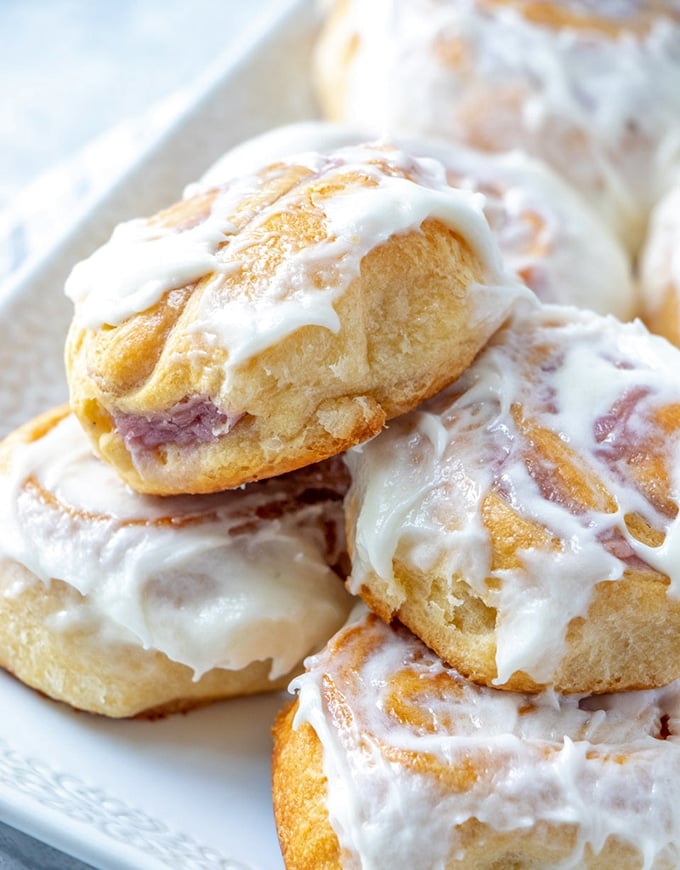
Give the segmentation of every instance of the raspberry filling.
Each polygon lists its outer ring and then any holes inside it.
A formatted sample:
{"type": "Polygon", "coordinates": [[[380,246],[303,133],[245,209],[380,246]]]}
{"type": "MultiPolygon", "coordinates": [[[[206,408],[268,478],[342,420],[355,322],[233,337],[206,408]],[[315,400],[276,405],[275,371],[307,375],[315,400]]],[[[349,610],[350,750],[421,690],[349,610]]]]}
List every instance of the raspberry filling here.
{"type": "Polygon", "coordinates": [[[191,446],[204,443],[215,443],[221,435],[228,434],[244,414],[229,414],[221,410],[208,398],[197,396],[186,398],[163,413],[149,415],[119,414],[115,416],[115,425],[131,453],[153,449],[161,445],[170,444],[181,446],[191,446]]]}

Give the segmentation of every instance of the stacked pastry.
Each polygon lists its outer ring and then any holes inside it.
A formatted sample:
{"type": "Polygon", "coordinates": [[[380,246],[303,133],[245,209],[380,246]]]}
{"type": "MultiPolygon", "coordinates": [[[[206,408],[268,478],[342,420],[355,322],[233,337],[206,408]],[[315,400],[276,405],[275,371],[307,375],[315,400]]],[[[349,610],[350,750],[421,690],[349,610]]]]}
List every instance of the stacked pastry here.
{"type": "Polygon", "coordinates": [[[108,243],[74,269],[66,288],[76,307],[65,348],[71,408],[52,409],[10,436],[0,448],[0,664],[30,685],[73,706],[115,717],[166,712],[233,695],[281,687],[346,619],[352,600],[342,585],[344,540],[342,504],[349,477],[337,454],[377,433],[387,421],[410,410],[458,377],[529,290],[503,272],[498,251],[475,194],[450,188],[441,165],[386,146],[360,146],[283,160],[193,194],[151,219],[138,219],[119,226],[108,243]]]}
{"type": "Polygon", "coordinates": [[[286,866],[533,867],[676,867],[680,858],[680,817],[674,790],[680,770],[680,573],[678,565],[680,450],[680,351],[642,327],[574,309],[546,306],[519,315],[500,330],[459,380],[368,443],[347,453],[352,482],[346,503],[352,569],[349,585],[372,609],[341,631],[293,684],[299,699],[277,723],[274,768],[275,807],[286,866]]]}
{"type": "MultiPolygon", "coordinates": [[[[674,867],[679,863],[680,813],[673,798],[680,762],[675,730],[680,710],[680,579],[676,565],[680,468],[680,351],[627,320],[638,313],[632,261],[651,202],[670,177],[677,117],[676,23],[650,4],[638,19],[618,3],[591,23],[587,5],[465,0],[389,6],[391,25],[433,48],[438,67],[416,107],[383,61],[408,123],[385,118],[400,135],[363,145],[367,133],[319,124],[277,131],[232,153],[166,211],[119,226],[108,243],[73,270],[66,289],[76,307],[65,353],[72,402],[27,424],[0,445],[0,663],[31,686],[80,708],[115,716],[148,715],[291,683],[298,697],[276,724],[273,793],[280,840],[287,867],[674,867]],[[660,89],[640,127],[627,123],[629,106],[608,97],[590,117],[592,88],[621,82],[615,66],[643,59],[631,100],[653,83],[660,89]],[[458,144],[420,140],[419,116],[445,117],[428,99],[439,94],[442,60],[447,79],[461,75],[454,125],[458,144]],[[595,210],[555,170],[522,153],[482,154],[491,141],[498,148],[519,145],[548,159],[588,193],[595,210]],[[604,102],[616,135],[600,137],[604,102]],[[528,127],[507,125],[519,105],[528,127]],[[583,98],[576,111],[568,70],[583,98]],[[650,159],[653,178],[642,179],[639,166],[650,159]]],[[[348,87],[364,56],[381,59],[374,42],[389,5],[343,2],[332,17],[324,57],[338,44],[348,87]]],[[[660,261],[674,270],[662,211],[657,243],[645,255],[652,299],[660,261]]],[[[380,118],[371,107],[370,117],[349,112],[360,129],[380,118]]]]}
{"type": "MultiPolygon", "coordinates": [[[[512,263],[523,220],[516,210],[518,181],[498,169],[528,158],[495,153],[512,147],[546,160],[618,238],[641,287],[641,300],[621,313],[591,290],[570,297],[566,270],[556,278],[563,298],[534,285],[544,302],[576,303],[582,310],[545,304],[515,312],[455,382],[345,456],[352,480],[345,502],[351,569],[347,587],[362,600],[351,619],[290,685],[297,697],[276,723],[273,776],[275,814],[286,867],[673,868],[680,864],[680,816],[674,794],[680,769],[679,569],[680,355],[662,338],[602,313],[643,314],[651,328],[678,343],[677,178],[680,124],[680,7],[672,2],[613,3],[465,0],[363,3],[339,0],[331,8],[317,51],[316,73],[322,109],[333,120],[411,138],[429,134],[453,184],[480,190],[506,262],[528,283],[545,268],[512,263]],[[465,156],[484,152],[474,165],[465,156]]],[[[523,212],[534,227],[562,225],[536,206],[523,212]]],[[[555,245],[573,265],[580,262],[558,230],[555,245]]]]}
{"type": "Polygon", "coordinates": [[[344,536],[342,502],[348,476],[340,463],[328,462],[238,491],[205,496],[143,497],[127,487],[110,466],[99,460],[73,414],[65,407],[51,410],[12,434],[0,447],[0,617],[0,664],[26,683],[77,708],[116,717],[169,714],[217,699],[284,687],[303,657],[343,623],[349,604],[340,579],[344,574],[344,536]]]}

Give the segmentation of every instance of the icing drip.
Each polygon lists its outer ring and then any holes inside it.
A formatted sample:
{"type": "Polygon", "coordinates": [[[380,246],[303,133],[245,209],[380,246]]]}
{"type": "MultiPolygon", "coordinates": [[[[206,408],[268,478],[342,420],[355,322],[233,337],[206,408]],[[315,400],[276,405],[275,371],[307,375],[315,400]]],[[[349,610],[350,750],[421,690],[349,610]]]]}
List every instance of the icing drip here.
{"type": "Polygon", "coordinates": [[[388,431],[347,455],[358,505],[351,589],[356,593],[372,572],[387,581],[399,602],[407,596],[392,571],[395,557],[412,570],[446,578],[462,577],[496,613],[497,681],[503,683],[520,669],[540,683],[550,683],[562,655],[567,626],[574,617],[586,615],[596,583],[619,580],[630,565],[648,565],[669,578],[668,596],[680,597],[680,521],[677,508],[680,489],[680,432],[676,424],[662,425],[680,401],[676,378],[680,365],[680,353],[661,338],[650,336],[640,324],[626,324],[573,309],[546,306],[542,311],[527,312],[499,334],[459,381],[411,414],[392,423],[388,431]],[[494,567],[492,538],[484,518],[490,499],[499,499],[523,521],[540,530],[538,542],[517,552],[518,564],[494,567]],[[662,535],[658,546],[643,542],[631,530],[630,517],[637,517],[662,535]],[[643,458],[651,456],[663,463],[646,483],[643,458]]]}
{"type": "Polygon", "coordinates": [[[597,854],[611,835],[639,850],[642,867],[648,870],[662,857],[672,866],[679,860],[680,810],[674,797],[680,769],[680,682],[662,689],[588,698],[522,695],[474,686],[447,667],[408,631],[389,627],[358,609],[351,623],[330,641],[325,650],[307,661],[307,671],[290,684],[300,700],[294,727],[308,721],[322,742],[330,820],[342,847],[350,852],[347,866],[366,870],[393,865],[420,868],[441,867],[451,851],[464,863],[466,841],[456,828],[473,818],[497,831],[523,832],[531,828],[538,839],[542,822],[578,827],[571,853],[559,867],[582,868],[586,845],[597,854]],[[440,766],[441,780],[427,770],[440,766]]]}
{"type": "Polygon", "coordinates": [[[91,455],[86,439],[75,419],[69,415],[39,440],[16,448],[9,471],[0,478],[0,555],[21,563],[35,575],[35,583],[59,579],[78,590],[86,598],[71,611],[59,614],[53,625],[64,630],[82,625],[100,633],[104,642],[126,642],[157,650],[193,669],[197,676],[215,667],[239,669],[254,661],[271,659],[271,678],[283,675],[342,624],[351,603],[338,576],[329,566],[338,561],[343,547],[341,498],[347,483],[329,463],[249,487],[210,496],[142,497],[126,487],[112,469],[91,455]]]}
{"type": "Polygon", "coordinates": [[[430,158],[416,159],[396,149],[377,145],[346,147],[326,156],[308,153],[220,186],[209,209],[205,208],[206,193],[195,194],[205,213],[201,222],[172,229],[137,221],[118,229],[109,243],[73,271],[65,290],[76,303],[76,320],[90,329],[118,323],[157,304],[169,289],[188,282],[203,281],[195,318],[186,329],[206,342],[228,351],[227,370],[245,361],[301,327],[313,324],[337,332],[339,323],[334,303],[359,273],[362,257],[394,235],[417,231],[428,218],[436,219],[457,232],[469,245],[480,259],[486,283],[472,298],[482,318],[493,294],[503,295],[506,301],[527,294],[505,271],[476,194],[450,188],[441,164],[430,158]],[[247,259],[254,240],[266,239],[270,222],[301,208],[312,209],[321,219],[321,236],[314,240],[289,240],[286,255],[264,274],[247,259]],[[302,181],[280,197],[249,209],[266,188],[285,172],[296,170],[302,181]],[[304,192],[321,179],[325,183],[318,187],[310,202],[304,192]],[[240,282],[241,271],[249,269],[251,280],[240,282]],[[247,232],[235,229],[246,215],[247,232]],[[228,293],[222,292],[226,280],[229,284],[228,293]]]}
{"type": "MultiPolygon", "coordinates": [[[[433,158],[442,162],[449,185],[478,195],[480,204],[501,252],[506,268],[530,287],[542,302],[575,305],[628,320],[636,310],[636,292],[633,284],[629,259],[616,238],[570,186],[544,164],[520,152],[489,154],[456,144],[423,139],[392,136],[381,141],[417,156],[433,158]]],[[[343,126],[320,122],[305,122],[277,128],[248,141],[224,155],[191,190],[194,194],[241,174],[253,173],[258,166],[304,152],[330,153],[337,148],[366,141],[366,135],[343,126]]]]}

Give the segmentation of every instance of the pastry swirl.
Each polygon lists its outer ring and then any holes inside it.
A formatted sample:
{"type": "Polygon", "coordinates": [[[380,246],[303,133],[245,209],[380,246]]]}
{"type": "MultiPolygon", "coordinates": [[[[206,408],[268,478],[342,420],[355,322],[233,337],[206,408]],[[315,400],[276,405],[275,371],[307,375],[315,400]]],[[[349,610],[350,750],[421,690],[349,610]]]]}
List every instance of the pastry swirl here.
{"type": "Polygon", "coordinates": [[[0,447],[0,664],[30,685],[73,706],[115,717],[181,709],[211,700],[282,687],[308,653],[318,647],[343,623],[352,600],[342,586],[345,564],[342,501],[349,479],[340,458],[244,489],[206,496],[180,496],[163,499],[139,495],[123,484],[113,470],[96,458],[75,418],[64,406],[41,416],[10,435],[0,447]]]}
{"type": "Polygon", "coordinates": [[[680,677],[680,575],[677,557],[680,535],[677,482],[680,475],[680,358],[678,350],[637,323],[627,324],[574,309],[546,306],[515,319],[500,331],[457,382],[410,414],[395,421],[385,433],[347,454],[353,482],[346,501],[352,569],[349,587],[388,621],[397,616],[447,661],[475,681],[508,689],[534,692],[548,685],[562,692],[591,693],[660,686],[680,677]]]}
{"type": "Polygon", "coordinates": [[[316,867],[381,868],[394,866],[478,870],[543,867],[669,870],[679,863],[680,815],[675,797],[680,765],[680,747],[677,731],[680,713],[680,684],[676,682],[660,690],[591,697],[516,694],[475,686],[448,667],[402,626],[389,627],[371,615],[357,618],[337,634],[292,685],[298,696],[293,708],[280,716],[275,729],[273,784],[275,814],[286,867],[291,870],[316,867]]]}

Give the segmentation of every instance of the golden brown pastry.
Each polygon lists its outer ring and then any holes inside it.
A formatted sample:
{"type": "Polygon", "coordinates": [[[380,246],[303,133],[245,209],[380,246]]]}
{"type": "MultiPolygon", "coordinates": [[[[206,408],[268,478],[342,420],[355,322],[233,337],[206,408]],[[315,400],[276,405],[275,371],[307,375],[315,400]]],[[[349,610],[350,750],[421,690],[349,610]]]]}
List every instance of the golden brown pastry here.
{"type": "Polygon", "coordinates": [[[678,156],[680,135],[680,5],[676,0],[625,0],[605,3],[586,0],[395,0],[335,0],[316,50],[315,74],[321,105],[327,118],[382,132],[437,136],[495,152],[518,148],[546,160],[584,194],[634,252],[640,246],[649,209],[666,186],[678,156]]]}
{"type": "Polygon", "coordinates": [[[219,699],[282,688],[307,654],[320,646],[344,621],[352,602],[341,581],[345,568],[342,500],[349,480],[340,458],[236,491],[206,496],[161,498],[138,495],[123,484],[113,470],[96,458],[75,418],[63,406],[30,422],[0,443],[0,665],[31,686],[74,707],[115,717],[174,712],[219,699]]]}
{"type": "Polygon", "coordinates": [[[196,193],[154,218],[122,224],[104,247],[74,269],[66,289],[77,305],[66,351],[72,406],[98,452],[136,491],[158,494],[216,491],[291,470],[338,453],[378,432],[387,420],[410,409],[456,377],[503,322],[518,299],[531,294],[503,274],[497,249],[475,196],[449,188],[439,163],[418,160],[389,147],[358,146],[275,164],[215,189],[196,193]]]}
{"type": "Polygon", "coordinates": [[[307,662],[307,672],[293,682],[299,699],[278,718],[274,731],[273,792],[276,823],[287,870],[390,868],[489,870],[553,868],[600,870],[672,870],[680,860],[680,812],[675,801],[680,764],[680,682],[655,691],[577,698],[502,692],[470,684],[401,626],[389,627],[370,614],[340,631],[321,653],[307,662]]]}
{"type": "MultiPolygon", "coordinates": [[[[575,305],[628,320],[639,314],[639,302],[630,258],[620,242],[594,211],[557,173],[541,161],[519,151],[492,154],[451,142],[410,137],[390,137],[382,140],[422,158],[434,158],[443,164],[449,185],[477,194],[507,269],[518,276],[544,303],[575,305]]],[[[306,121],[277,127],[242,143],[222,156],[190,190],[195,192],[224,182],[235,175],[251,172],[258,165],[309,151],[327,153],[340,147],[365,141],[366,135],[344,125],[320,121],[306,121]]]]}
{"type": "Polygon", "coordinates": [[[519,691],[537,691],[548,686],[567,693],[595,693],[660,686],[680,677],[680,519],[678,515],[680,468],[680,352],[660,337],[649,334],[640,323],[627,324],[574,309],[547,306],[516,318],[499,332],[458,381],[368,443],[347,453],[353,483],[346,500],[352,569],[349,587],[387,621],[397,617],[449,663],[479,683],[519,691]]]}

